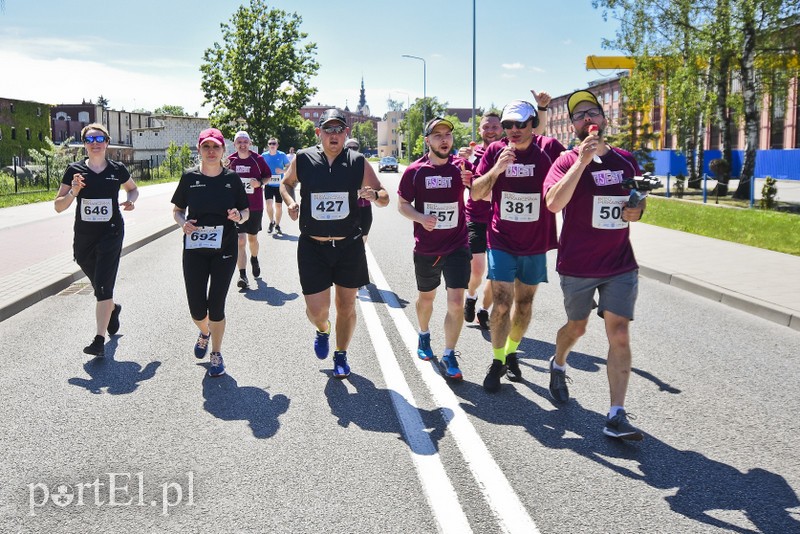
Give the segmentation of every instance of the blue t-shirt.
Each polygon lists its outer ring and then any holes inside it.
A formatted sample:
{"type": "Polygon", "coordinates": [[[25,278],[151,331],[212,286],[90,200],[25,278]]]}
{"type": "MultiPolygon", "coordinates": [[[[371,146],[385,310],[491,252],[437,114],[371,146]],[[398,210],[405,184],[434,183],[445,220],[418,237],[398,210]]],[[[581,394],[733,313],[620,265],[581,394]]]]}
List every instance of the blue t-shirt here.
{"type": "Polygon", "coordinates": [[[278,187],[283,177],[283,173],[277,173],[276,169],[280,168],[285,169],[289,166],[290,161],[285,153],[278,150],[274,156],[267,151],[262,154],[262,156],[267,163],[272,173],[270,180],[267,185],[273,187],[278,187]]]}

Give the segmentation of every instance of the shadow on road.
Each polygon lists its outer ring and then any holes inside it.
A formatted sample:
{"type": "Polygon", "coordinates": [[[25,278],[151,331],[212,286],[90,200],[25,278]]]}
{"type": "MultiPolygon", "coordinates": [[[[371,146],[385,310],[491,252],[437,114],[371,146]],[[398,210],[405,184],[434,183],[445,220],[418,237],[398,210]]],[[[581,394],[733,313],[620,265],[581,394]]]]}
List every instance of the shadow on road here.
{"type": "MultiPolygon", "coordinates": [[[[339,426],[347,428],[352,423],[364,431],[394,433],[402,437],[406,443],[416,454],[425,455],[435,454],[438,450],[438,443],[446,433],[445,415],[447,419],[452,419],[452,413],[443,414],[438,410],[423,410],[411,406],[405,398],[394,390],[376,388],[374,383],[365,377],[353,373],[347,380],[339,380],[331,377],[324,389],[332,414],[337,417],[339,426]],[[352,393],[348,388],[347,381],[357,390],[352,393]],[[401,428],[400,418],[408,427],[401,428]],[[395,408],[401,417],[395,413],[395,408]]],[[[332,371],[321,371],[331,376],[332,371]]]]}
{"type": "MultiPolygon", "coordinates": [[[[265,390],[250,386],[239,386],[234,378],[228,374],[218,377],[211,377],[206,374],[202,382],[204,402],[203,408],[213,416],[226,421],[247,420],[255,438],[263,439],[273,437],[280,427],[279,416],[287,412],[290,401],[285,395],[279,394],[272,396],[265,390]]],[[[199,365],[207,368],[209,363],[205,362],[199,365]]]]}
{"type": "Polygon", "coordinates": [[[129,394],[136,390],[140,382],[153,378],[157,369],[161,365],[161,361],[151,361],[143,368],[139,363],[131,361],[118,361],[114,359],[119,336],[113,336],[105,346],[105,358],[94,358],[86,362],[83,367],[90,379],[75,377],[68,379],[69,384],[81,387],[94,394],[100,394],[104,392],[112,395],[129,394]]]}
{"type": "Polygon", "coordinates": [[[251,289],[245,290],[239,290],[239,293],[244,295],[247,299],[255,301],[265,302],[271,306],[279,307],[290,301],[296,300],[299,296],[297,292],[287,293],[283,292],[277,288],[269,286],[268,283],[261,278],[257,278],[251,281],[251,289]],[[255,288],[252,287],[255,283],[255,288]]]}
{"type": "MultiPolygon", "coordinates": [[[[747,533],[753,532],[772,533],[800,532],[800,524],[788,510],[800,505],[800,501],[784,477],[757,467],[743,473],[734,467],[711,459],[695,451],[679,450],[651,435],[636,445],[608,438],[601,433],[606,416],[586,409],[574,398],[557,410],[544,409],[518,392],[517,388],[527,387],[548,405],[552,405],[547,388],[527,380],[525,368],[541,373],[539,382],[547,383],[547,361],[553,350],[552,346],[545,343],[527,343],[528,358],[522,360],[524,381],[514,385],[504,379],[501,391],[494,395],[487,395],[480,384],[466,383],[452,391],[465,401],[460,404],[467,413],[496,425],[520,426],[545,447],[556,449],[568,449],[620,475],[662,490],[674,490],[675,494],[665,498],[673,511],[693,520],[734,532],[747,533]],[[742,512],[758,531],[726,521],[730,512],[742,512]],[[532,363],[531,356],[533,352],[538,365],[532,363]],[[638,469],[630,467],[632,461],[638,469]]],[[[590,371],[600,371],[603,359],[579,353],[570,353],[570,366],[590,371]]],[[[638,372],[664,390],[674,394],[680,392],[646,373],[638,372]]]]}

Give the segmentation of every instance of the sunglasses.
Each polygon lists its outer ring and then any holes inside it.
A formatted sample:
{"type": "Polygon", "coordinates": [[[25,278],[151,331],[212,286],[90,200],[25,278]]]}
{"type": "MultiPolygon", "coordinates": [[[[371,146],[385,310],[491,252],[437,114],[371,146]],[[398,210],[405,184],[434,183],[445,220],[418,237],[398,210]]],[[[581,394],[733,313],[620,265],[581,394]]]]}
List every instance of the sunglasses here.
{"type": "Polygon", "coordinates": [[[572,121],[579,121],[584,120],[587,116],[590,118],[596,118],[602,116],[602,112],[597,109],[590,109],[588,110],[574,113],[572,116],[572,121]]]}
{"type": "Polygon", "coordinates": [[[341,133],[345,131],[346,127],[341,125],[337,125],[339,126],[323,126],[320,130],[328,134],[337,134],[341,133]]]}
{"type": "Polygon", "coordinates": [[[84,142],[87,143],[102,143],[107,141],[108,137],[104,135],[98,135],[90,136],[92,135],[84,137],[84,142]]]}
{"type": "Polygon", "coordinates": [[[518,129],[524,129],[527,125],[529,123],[530,119],[523,122],[509,121],[504,121],[500,123],[503,129],[509,130],[515,127],[518,129]]]}
{"type": "Polygon", "coordinates": [[[275,142],[269,142],[268,145],[277,145],[277,143],[275,142]]]}

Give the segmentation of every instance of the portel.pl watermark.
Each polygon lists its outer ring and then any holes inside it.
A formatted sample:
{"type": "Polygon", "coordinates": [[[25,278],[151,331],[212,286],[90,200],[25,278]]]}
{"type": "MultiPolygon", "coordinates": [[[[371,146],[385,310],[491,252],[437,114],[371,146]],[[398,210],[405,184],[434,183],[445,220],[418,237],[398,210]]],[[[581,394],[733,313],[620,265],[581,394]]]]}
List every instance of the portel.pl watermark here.
{"type": "Polygon", "coordinates": [[[175,506],[194,506],[194,474],[189,470],[183,483],[176,481],[168,481],[156,484],[151,489],[146,486],[143,472],[132,473],[118,472],[107,472],[90,482],[81,481],[68,483],[64,482],[49,485],[41,482],[28,483],[29,503],[29,516],[35,516],[38,509],[49,506],[60,508],[75,507],[113,507],[134,506],[154,508],[159,506],[161,515],[167,516],[175,506]]]}

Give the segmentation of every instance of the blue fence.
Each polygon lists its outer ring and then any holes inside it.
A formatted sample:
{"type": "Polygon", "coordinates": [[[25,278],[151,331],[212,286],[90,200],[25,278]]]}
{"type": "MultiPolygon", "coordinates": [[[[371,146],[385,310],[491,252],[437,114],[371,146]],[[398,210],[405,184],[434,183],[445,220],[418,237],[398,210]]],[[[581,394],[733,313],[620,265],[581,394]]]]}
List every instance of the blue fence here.
{"type": "MultiPolygon", "coordinates": [[[[762,178],[769,176],[776,179],[787,180],[800,180],[800,149],[786,149],[782,150],[758,150],[756,156],[755,177],[762,178]]],[[[668,173],[674,176],[678,174],[687,175],[686,157],[674,151],[653,151],[656,175],[664,175],[668,173]]],[[[739,177],[744,159],[744,150],[735,150],[732,152],[731,173],[732,177],[739,177]]],[[[721,157],[721,150],[705,150],[703,173],[711,174],[708,165],[710,161],[721,157]]]]}

